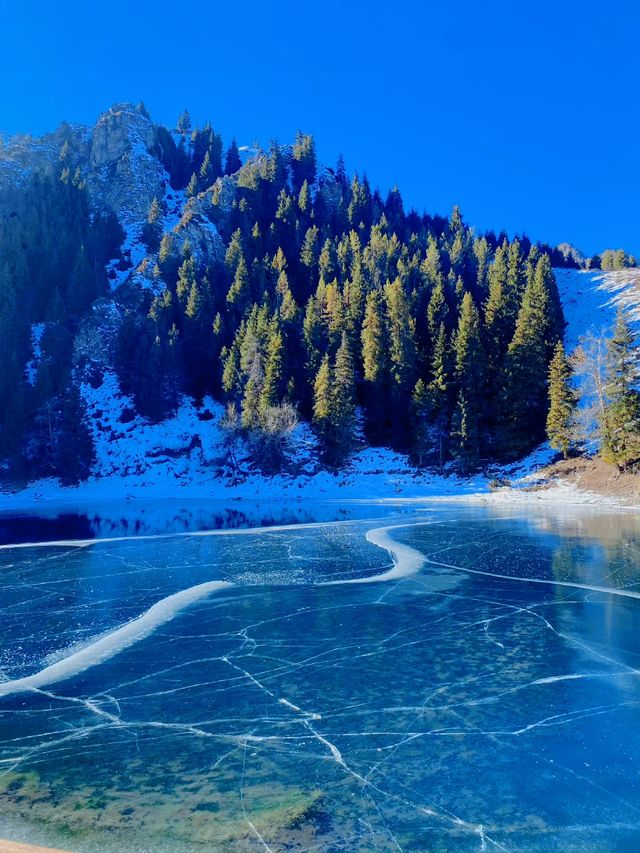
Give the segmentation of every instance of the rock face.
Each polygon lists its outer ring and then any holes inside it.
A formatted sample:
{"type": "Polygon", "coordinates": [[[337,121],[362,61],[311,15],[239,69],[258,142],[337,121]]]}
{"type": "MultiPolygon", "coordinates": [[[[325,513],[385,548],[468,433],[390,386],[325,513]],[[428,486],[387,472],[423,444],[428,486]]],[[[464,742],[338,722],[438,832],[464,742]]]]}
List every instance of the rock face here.
{"type": "Polygon", "coordinates": [[[140,107],[133,107],[128,104],[114,106],[100,116],[93,130],[91,142],[90,157],[90,166],[95,169],[114,163],[130,152],[132,147],[136,145],[142,145],[150,153],[156,141],[156,131],[150,120],[140,107]]]}
{"type": "Polygon", "coordinates": [[[101,115],[92,131],[89,158],[89,168],[86,176],[87,184],[92,200],[101,202],[101,206],[116,212],[125,225],[144,220],[153,199],[162,197],[165,186],[165,170],[153,152],[157,141],[157,131],[144,108],[123,104],[116,105],[101,115]]]}

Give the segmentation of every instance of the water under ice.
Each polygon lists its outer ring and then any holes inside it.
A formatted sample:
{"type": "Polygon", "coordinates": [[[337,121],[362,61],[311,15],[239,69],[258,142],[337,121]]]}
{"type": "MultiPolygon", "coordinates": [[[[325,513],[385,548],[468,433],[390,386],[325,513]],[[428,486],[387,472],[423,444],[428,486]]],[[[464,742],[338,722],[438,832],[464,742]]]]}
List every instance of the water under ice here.
{"type": "Polygon", "coordinates": [[[585,511],[545,512],[444,506],[421,512],[376,509],[378,518],[196,534],[0,547],[0,836],[63,846],[78,853],[140,851],[431,851],[628,851],[640,849],[640,524],[633,515],[585,511]]]}

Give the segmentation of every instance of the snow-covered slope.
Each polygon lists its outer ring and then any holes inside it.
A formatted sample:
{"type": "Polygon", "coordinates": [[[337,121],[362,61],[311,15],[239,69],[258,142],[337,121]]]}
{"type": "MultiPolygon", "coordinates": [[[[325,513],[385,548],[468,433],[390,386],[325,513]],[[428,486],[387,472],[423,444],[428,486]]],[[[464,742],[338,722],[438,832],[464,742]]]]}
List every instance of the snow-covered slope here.
{"type": "Polygon", "coordinates": [[[640,270],[633,269],[611,272],[556,269],[555,273],[567,323],[565,338],[567,347],[570,352],[577,344],[581,336],[590,331],[597,333],[610,334],[618,307],[622,307],[633,324],[640,327],[640,270]]]}
{"type": "Polygon", "coordinates": [[[38,481],[16,495],[0,494],[0,508],[27,506],[63,501],[79,505],[142,498],[155,500],[176,499],[284,499],[313,498],[317,500],[412,497],[431,495],[470,493],[486,488],[486,476],[464,480],[417,472],[404,455],[382,448],[365,448],[356,454],[348,468],[336,474],[327,472],[318,465],[316,442],[308,425],[300,424],[293,435],[292,470],[290,474],[267,477],[255,471],[247,451],[239,453],[239,469],[231,469],[227,463],[219,421],[224,409],[208,397],[199,408],[186,398],[174,416],[158,424],[152,424],[135,415],[132,401],[120,391],[115,375],[107,372],[99,388],[86,383],[82,387],[97,456],[92,478],[77,487],[61,487],[53,480],[38,481]]]}
{"type": "MultiPolygon", "coordinates": [[[[335,476],[319,467],[314,438],[307,425],[301,425],[294,436],[294,474],[265,477],[253,470],[249,456],[241,460],[240,471],[231,471],[225,461],[222,433],[218,425],[223,407],[208,398],[199,408],[185,399],[174,416],[156,425],[134,415],[133,402],[121,393],[114,373],[107,371],[99,388],[86,383],[82,388],[98,457],[92,477],[77,488],[62,488],[51,480],[35,483],[17,495],[0,494],[0,507],[70,501],[83,504],[135,498],[156,499],[292,499],[296,498],[335,499],[409,499],[438,495],[451,497],[489,491],[489,482],[495,476],[526,483],[534,470],[549,462],[553,454],[545,445],[518,465],[495,470],[468,480],[415,471],[405,456],[383,448],[366,448],[356,453],[348,469],[335,476]]],[[[618,305],[622,305],[632,321],[640,326],[640,272],[633,270],[618,272],[555,270],[567,321],[566,339],[569,350],[576,345],[581,335],[589,330],[610,332],[618,305]]]]}

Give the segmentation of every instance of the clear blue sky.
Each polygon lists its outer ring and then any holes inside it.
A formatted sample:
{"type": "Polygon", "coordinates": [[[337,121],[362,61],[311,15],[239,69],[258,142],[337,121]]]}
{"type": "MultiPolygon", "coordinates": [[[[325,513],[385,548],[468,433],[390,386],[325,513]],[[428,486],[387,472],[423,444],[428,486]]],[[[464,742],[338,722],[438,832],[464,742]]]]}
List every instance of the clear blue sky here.
{"type": "Polygon", "coordinates": [[[454,203],[460,204],[466,219],[480,228],[526,230],[532,237],[553,243],[566,239],[590,254],[609,245],[640,253],[640,163],[638,139],[640,132],[640,11],[633,2],[548,2],[394,1],[245,2],[117,0],[101,3],[78,0],[5,0],[0,9],[0,129],[39,133],[55,128],[61,119],[88,123],[115,101],[144,101],[157,122],[172,123],[186,105],[198,124],[209,119],[227,141],[234,134],[240,143],[290,141],[298,127],[315,135],[320,159],[332,163],[342,151],[349,171],[363,171],[384,191],[397,183],[408,206],[431,212],[448,212],[454,203]]]}

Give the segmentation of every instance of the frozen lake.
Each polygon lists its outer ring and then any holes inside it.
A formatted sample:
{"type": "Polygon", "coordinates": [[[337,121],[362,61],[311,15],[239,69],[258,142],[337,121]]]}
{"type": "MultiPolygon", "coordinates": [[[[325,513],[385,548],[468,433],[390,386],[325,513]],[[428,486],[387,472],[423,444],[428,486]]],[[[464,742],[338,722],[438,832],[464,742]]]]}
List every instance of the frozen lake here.
{"type": "MultiPolygon", "coordinates": [[[[618,853],[640,849],[640,521],[634,514],[563,508],[435,506],[422,509],[375,507],[317,509],[318,522],[287,524],[153,537],[120,536],[27,544],[24,519],[14,527],[22,544],[0,546],[0,837],[59,845],[77,853],[236,851],[399,851],[425,853],[491,850],[618,853]]],[[[5,522],[3,538],[11,540],[12,521],[5,522]]],[[[85,528],[67,520],[65,531],[85,528]]]]}

